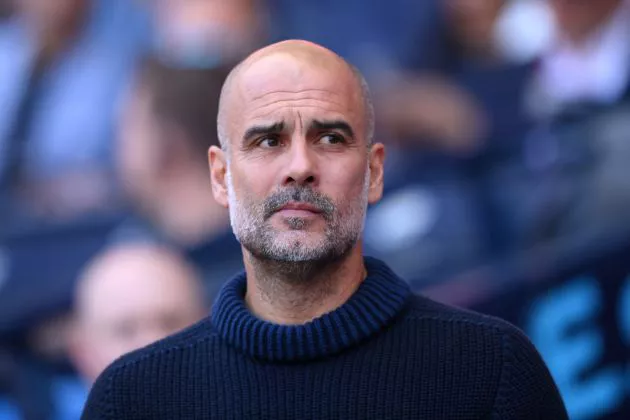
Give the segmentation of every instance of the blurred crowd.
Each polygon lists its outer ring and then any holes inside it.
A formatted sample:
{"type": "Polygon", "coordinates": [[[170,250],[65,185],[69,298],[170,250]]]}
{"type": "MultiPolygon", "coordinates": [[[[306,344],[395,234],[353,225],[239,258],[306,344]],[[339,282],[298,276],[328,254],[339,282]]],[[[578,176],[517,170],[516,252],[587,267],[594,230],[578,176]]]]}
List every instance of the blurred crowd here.
{"type": "Polygon", "coordinates": [[[628,230],[630,187],[625,171],[630,163],[630,1],[624,0],[100,0],[0,0],[0,419],[77,419],[88,383],[115,357],[178,330],[206,314],[222,282],[242,268],[240,248],[231,232],[227,212],[212,201],[206,149],[217,142],[216,117],[220,88],[231,66],[262,45],[288,38],[308,39],[332,49],[362,70],[371,87],[376,110],[377,139],[387,145],[385,197],[368,211],[364,243],[366,254],[383,258],[417,290],[532,251],[628,230]]]}

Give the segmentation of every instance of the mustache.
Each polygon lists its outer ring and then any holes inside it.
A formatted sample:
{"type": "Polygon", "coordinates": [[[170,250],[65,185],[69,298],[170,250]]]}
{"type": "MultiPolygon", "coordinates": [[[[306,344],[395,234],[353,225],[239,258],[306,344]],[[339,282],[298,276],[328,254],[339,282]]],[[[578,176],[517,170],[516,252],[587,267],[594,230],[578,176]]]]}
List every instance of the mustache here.
{"type": "Polygon", "coordinates": [[[330,220],[334,214],[335,206],[330,198],[307,187],[289,187],[274,193],[264,201],[262,205],[264,220],[266,220],[288,203],[293,202],[308,204],[316,208],[321,213],[325,220],[330,220]]]}

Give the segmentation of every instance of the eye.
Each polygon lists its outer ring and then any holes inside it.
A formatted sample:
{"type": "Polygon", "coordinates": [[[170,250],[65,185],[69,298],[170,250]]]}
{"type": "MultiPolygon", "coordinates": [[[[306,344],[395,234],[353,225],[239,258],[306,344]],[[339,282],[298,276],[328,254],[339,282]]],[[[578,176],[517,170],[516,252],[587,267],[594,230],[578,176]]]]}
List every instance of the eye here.
{"type": "Polygon", "coordinates": [[[327,144],[333,145],[337,144],[341,144],[345,142],[345,139],[341,135],[333,133],[329,133],[322,135],[320,138],[320,142],[327,144]]]}
{"type": "Polygon", "coordinates": [[[280,141],[277,137],[271,136],[267,136],[262,138],[257,143],[259,147],[266,148],[274,148],[280,146],[280,141]]]}

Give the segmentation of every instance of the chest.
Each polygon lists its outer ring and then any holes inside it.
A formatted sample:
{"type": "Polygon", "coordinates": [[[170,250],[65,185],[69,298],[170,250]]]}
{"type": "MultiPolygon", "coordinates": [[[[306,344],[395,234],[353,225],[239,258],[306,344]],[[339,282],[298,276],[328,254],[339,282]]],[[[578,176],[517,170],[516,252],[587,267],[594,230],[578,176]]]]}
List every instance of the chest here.
{"type": "Polygon", "coordinates": [[[452,362],[434,363],[420,355],[408,355],[397,357],[380,357],[376,354],[358,353],[351,357],[343,357],[316,363],[287,365],[257,363],[242,357],[225,355],[221,363],[212,364],[196,370],[181,367],[178,374],[169,375],[151,385],[146,391],[153,395],[151,407],[139,408],[142,413],[141,418],[278,419],[473,419],[486,418],[492,404],[494,393],[492,387],[477,383],[488,379],[478,375],[474,368],[455,371],[452,362]]]}

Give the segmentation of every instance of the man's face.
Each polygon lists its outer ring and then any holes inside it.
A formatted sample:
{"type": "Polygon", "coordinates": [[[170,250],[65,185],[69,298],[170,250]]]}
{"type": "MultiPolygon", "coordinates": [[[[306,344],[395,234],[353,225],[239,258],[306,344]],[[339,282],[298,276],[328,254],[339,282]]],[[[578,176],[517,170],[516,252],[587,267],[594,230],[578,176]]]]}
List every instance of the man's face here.
{"type": "Polygon", "coordinates": [[[226,178],[227,198],[233,230],[244,248],[259,258],[283,261],[324,261],[336,259],[348,253],[360,239],[368,202],[380,199],[380,187],[371,173],[380,174],[380,167],[373,171],[373,166],[382,162],[382,146],[375,146],[381,153],[376,158],[367,145],[365,115],[358,85],[348,69],[340,67],[309,66],[282,55],[273,55],[262,59],[244,71],[240,83],[236,83],[229,106],[226,129],[230,140],[228,155],[229,161],[226,178]]]}

